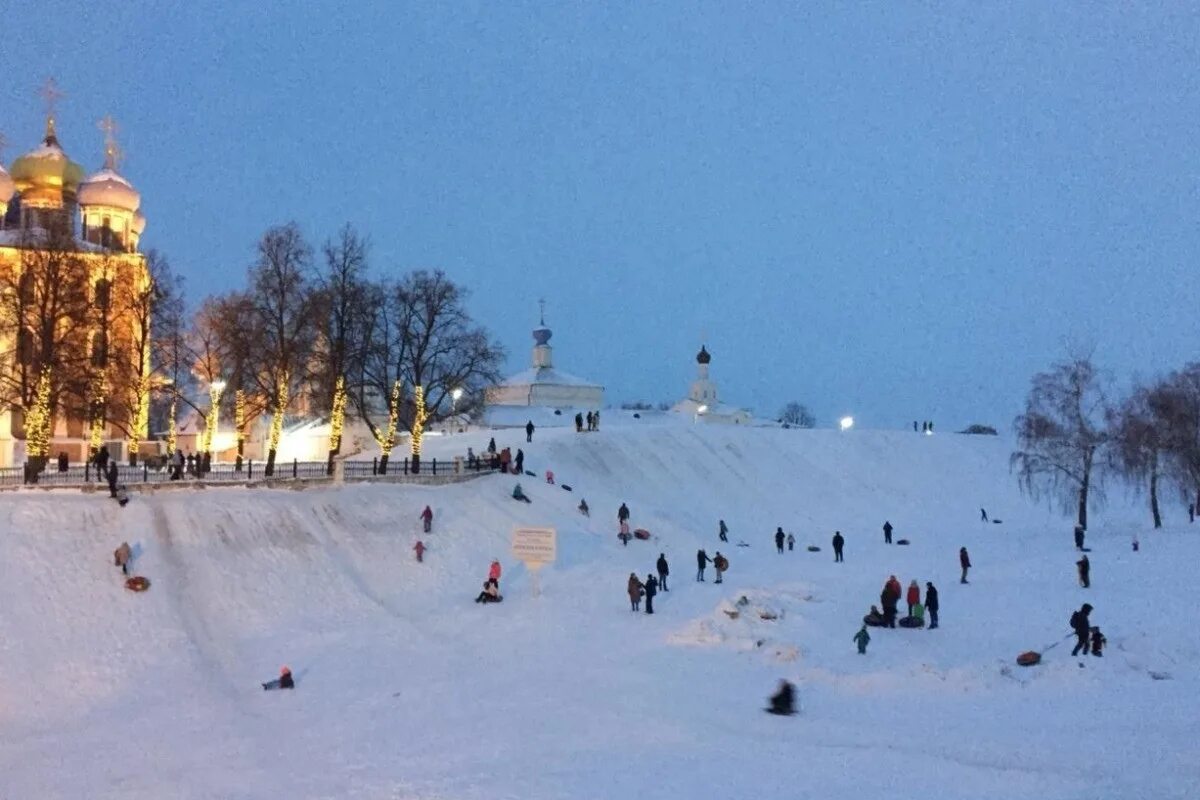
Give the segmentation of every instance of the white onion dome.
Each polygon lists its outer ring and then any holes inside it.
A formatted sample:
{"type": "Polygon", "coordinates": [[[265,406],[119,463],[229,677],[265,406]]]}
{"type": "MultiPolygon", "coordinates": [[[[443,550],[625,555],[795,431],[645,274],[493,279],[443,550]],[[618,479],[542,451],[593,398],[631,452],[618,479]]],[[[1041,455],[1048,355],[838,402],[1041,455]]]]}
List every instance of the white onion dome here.
{"type": "Polygon", "coordinates": [[[110,167],[105,167],[87,178],[78,186],[77,199],[80,206],[104,206],[132,212],[137,211],[140,205],[140,195],[127,180],[110,167]]]}
{"type": "Polygon", "coordinates": [[[133,233],[140,237],[144,231],[146,226],[146,217],[140,210],[134,213],[132,224],[132,229],[133,233]]]}

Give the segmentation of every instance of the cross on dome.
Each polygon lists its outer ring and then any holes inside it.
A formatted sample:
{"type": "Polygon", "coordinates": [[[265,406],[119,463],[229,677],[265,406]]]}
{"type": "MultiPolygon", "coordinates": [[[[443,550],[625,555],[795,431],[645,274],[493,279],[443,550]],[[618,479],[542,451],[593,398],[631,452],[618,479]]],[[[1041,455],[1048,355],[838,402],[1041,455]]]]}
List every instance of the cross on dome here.
{"type": "Polygon", "coordinates": [[[107,115],[97,123],[98,127],[105,135],[105,169],[116,171],[119,163],[124,154],[117,143],[116,134],[119,127],[111,115],[107,115]]]}
{"type": "Polygon", "coordinates": [[[55,124],[58,102],[67,96],[59,88],[54,78],[50,76],[45,81],[39,92],[45,103],[47,122],[47,138],[55,137],[55,124]]]}

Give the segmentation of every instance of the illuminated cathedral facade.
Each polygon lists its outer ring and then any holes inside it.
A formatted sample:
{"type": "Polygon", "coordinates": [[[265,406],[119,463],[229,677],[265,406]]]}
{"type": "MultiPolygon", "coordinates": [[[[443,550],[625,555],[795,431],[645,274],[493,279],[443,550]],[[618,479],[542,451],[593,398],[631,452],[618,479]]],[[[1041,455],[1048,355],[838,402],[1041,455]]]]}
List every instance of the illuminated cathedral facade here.
{"type": "Polygon", "coordinates": [[[147,439],[150,389],[149,274],[139,244],[146,225],[139,194],[119,170],[119,153],[110,119],[100,125],[105,132],[102,167],[90,175],[68,155],[61,143],[51,102],[41,143],[6,166],[0,162],[0,466],[43,465],[63,458],[77,464],[105,446],[114,458],[129,459],[147,439]]]}

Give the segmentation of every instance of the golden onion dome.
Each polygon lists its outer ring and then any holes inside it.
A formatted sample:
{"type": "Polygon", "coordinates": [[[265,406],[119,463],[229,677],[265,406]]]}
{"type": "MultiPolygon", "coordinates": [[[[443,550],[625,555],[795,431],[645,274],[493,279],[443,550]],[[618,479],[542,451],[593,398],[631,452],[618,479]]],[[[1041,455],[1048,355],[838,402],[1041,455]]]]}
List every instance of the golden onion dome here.
{"type": "Polygon", "coordinates": [[[146,217],[140,210],[134,213],[132,224],[132,229],[135,234],[140,237],[144,231],[146,226],[146,217]]]}
{"type": "Polygon", "coordinates": [[[42,145],[17,159],[12,165],[11,176],[18,192],[22,193],[22,200],[30,205],[61,205],[64,196],[73,197],[84,175],[82,167],[69,159],[59,144],[55,132],[54,120],[51,116],[47,122],[47,131],[42,145]]]}
{"type": "Polygon", "coordinates": [[[77,195],[78,202],[81,207],[96,206],[104,206],[132,212],[136,211],[140,205],[140,195],[127,180],[110,167],[105,167],[79,184],[77,195]]]}

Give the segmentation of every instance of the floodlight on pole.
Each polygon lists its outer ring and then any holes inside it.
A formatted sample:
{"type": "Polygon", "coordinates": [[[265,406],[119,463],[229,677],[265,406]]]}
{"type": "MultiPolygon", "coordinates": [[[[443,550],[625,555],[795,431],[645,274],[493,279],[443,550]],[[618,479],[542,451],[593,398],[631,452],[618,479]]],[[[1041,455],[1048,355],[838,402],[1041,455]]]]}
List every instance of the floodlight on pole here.
{"type": "Polygon", "coordinates": [[[850,430],[854,425],[854,420],[852,416],[844,416],[839,421],[839,426],[840,430],[845,431],[850,430]]]}

